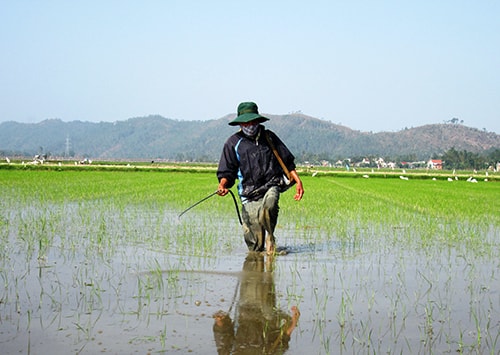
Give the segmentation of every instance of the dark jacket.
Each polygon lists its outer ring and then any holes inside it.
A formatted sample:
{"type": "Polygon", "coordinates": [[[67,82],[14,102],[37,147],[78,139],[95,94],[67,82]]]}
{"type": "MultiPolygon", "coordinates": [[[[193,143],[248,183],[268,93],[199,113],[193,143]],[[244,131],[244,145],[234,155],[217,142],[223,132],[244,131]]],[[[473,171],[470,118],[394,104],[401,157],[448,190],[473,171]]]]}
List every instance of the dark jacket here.
{"type": "Polygon", "coordinates": [[[217,174],[218,179],[226,178],[228,181],[227,188],[231,188],[235,184],[235,180],[239,180],[238,189],[239,195],[244,199],[256,200],[263,196],[267,190],[272,186],[281,186],[283,183],[283,171],[270,146],[265,136],[265,130],[273,143],[285,165],[289,171],[295,169],[294,156],[276,134],[268,130],[261,124],[259,134],[254,138],[250,138],[239,131],[228,138],[224,145],[219,164],[217,174]]]}

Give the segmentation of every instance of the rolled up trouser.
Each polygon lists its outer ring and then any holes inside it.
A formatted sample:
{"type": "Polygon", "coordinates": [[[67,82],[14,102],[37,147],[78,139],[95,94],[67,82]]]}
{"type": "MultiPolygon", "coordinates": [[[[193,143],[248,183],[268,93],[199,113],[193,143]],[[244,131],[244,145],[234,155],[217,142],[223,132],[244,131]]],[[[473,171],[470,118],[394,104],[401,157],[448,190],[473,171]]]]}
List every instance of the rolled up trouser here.
{"type": "Polygon", "coordinates": [[[275,243],[274,232],[277,222],[279,210],[279,192],[277,187],[271,187],[262,198],[256,201],[250,201],[243,204],[242,208],[243,226],[244,238],[249,250],[252,251],[265,251],[266,233],[267,232],[269,242],[275,243]]]}

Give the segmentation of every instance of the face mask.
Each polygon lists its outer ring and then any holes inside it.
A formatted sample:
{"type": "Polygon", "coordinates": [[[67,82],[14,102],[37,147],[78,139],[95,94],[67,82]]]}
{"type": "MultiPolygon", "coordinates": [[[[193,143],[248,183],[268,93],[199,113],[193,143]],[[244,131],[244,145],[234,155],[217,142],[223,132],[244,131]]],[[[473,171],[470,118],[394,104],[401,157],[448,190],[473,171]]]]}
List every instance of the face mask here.
{"type": "Polygon", "coordinates": [[[245,126],[242,125],[241,128],[242,132],[247,136],[252,137],[257,133],[259,128],[259,124],[258,123],[256,124],[245,126]]]}

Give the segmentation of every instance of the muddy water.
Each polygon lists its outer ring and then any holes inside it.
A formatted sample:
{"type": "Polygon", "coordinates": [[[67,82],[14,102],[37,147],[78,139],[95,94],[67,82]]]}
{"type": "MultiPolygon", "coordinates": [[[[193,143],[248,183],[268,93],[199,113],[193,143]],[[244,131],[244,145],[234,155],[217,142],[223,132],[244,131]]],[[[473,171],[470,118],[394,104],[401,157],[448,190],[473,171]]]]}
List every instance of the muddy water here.
{"type": "Polygon", "coordinates": [[[89,221],[98,221],[103,211],[89,212],[76,207],[62,217],[52,216],[45,227],[45,234],[35,234],[26,215],[13,214],[3,225],[0,270],[0,349],[2,354],[122,354],[173,353],[185,354],[250,353],[324,354],[331,353],[496,353],[500,351],[500,292],[498,251],[499,230],[493,227],[486,230],[484,238],[493,245],[489,250],[473,254],[454,246],[424,249],[386,239],[382,229],[362,231],[355,241],[336,240],[335,235],[323,236],[316,242],[289,230],[279,229],[278,243],[288,254],[272,257],[247,253],[238,228],[228,221],[207,231],[206,223],[198,223],[205,233],[212,234],[225,230],[223,243],[216,245],[192,245],[188,250],[171,241],[190,234],[193,220],[180,223],[170,219],[135,217],[133,213],[107,218],[113,224],[90,226],[89,221]]]}

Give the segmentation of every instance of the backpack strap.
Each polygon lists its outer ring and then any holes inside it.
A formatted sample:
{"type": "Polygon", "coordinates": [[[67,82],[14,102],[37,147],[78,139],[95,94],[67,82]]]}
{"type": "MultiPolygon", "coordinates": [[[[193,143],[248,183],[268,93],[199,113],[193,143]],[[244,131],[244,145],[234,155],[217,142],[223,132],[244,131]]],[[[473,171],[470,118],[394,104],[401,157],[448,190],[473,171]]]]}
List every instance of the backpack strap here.
{"type": "Polygon", "coordinates": [[[284,172],[286,176],[289,181],[293,181],[293,179],[290,174],[290,173],[279,154],[270,137],[269,138],[268,130],[265,130],[264,133],[266,139],[273,152],[284,172]]]}

